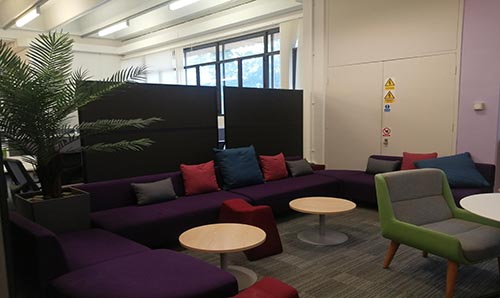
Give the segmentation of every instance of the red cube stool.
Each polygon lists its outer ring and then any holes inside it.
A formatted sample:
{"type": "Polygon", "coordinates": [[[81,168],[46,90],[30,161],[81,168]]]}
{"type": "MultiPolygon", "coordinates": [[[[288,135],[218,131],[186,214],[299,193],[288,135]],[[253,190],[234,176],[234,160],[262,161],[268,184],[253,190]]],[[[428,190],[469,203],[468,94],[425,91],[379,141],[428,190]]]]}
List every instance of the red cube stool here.
{"type": "Polygon", "coordinates": [[[229,223],[239,223],[257,226],[266,232],[266,239],[264,243],[257,247],[251,249],[244,252],[249,260],[257,260],[269,256],[281,253],[283,251],[281,242],[274,217],[271,208],[268,206],[253,206],[242,199],[231,199],[223,202],[219,215],[219,221],[229,223]]]}
{"type": "Polygon", "coordinates": [[[274,278],[269,277],[265,277],[257,282],[255,284],[239,293],[233,298],[300,298],[296,289],[274,278]]]}

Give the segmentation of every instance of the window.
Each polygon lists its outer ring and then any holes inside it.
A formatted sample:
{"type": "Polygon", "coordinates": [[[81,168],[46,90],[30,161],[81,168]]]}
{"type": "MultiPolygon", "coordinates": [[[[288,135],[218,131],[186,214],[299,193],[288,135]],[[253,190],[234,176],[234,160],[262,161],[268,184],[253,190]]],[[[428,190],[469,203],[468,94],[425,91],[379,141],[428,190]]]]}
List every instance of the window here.
{"type": "Polygon", "coordinates": [[[267,31],[196,47],[184,49],[186,84],[198,86],[216,86],[218,91],[218,101],[219,113],[223,114],[223,86],[240,87],[265,88],[280,88],[280,42],[278,29],[275,29],[267,31]]]}

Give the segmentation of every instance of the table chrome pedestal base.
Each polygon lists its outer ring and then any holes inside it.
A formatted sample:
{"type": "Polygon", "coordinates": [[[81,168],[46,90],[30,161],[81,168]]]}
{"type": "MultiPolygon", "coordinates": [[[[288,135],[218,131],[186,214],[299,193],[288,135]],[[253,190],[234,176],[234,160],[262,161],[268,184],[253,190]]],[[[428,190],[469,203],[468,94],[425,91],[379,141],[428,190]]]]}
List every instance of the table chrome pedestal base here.
{"type": "Polygon", "coordinates": [[[225,252],[220,254],[221,269],[227,272],[232,274],[236,279],[238,283],[238,288],[240,291],[249,287],[254,284],[257,280],[257,274],[252,270],[248,268],[239,266],[228,265],[227,255],[225,252]]]}
{"type": "Polygon", "coordinates": [[[229,265],[226,271],[232,274],[236,279],[238,283],[238,288],[240,291],[249,287],[254,284],[257,280],[257,276],[255,272],[250,269],[245,267],[229,265]]]}
{"type": "Polygon", "coordinates": [[[301,232],[297,235],[298,239],[302,241],[310,244],[322,246],[329,245],[337,245],[342,243],[348,240],[348,236],[346,234],[329,229],[324,229],[323,234],[320,234],[320,230],[319,232],[318,229],[310,229],[301,232]]]}

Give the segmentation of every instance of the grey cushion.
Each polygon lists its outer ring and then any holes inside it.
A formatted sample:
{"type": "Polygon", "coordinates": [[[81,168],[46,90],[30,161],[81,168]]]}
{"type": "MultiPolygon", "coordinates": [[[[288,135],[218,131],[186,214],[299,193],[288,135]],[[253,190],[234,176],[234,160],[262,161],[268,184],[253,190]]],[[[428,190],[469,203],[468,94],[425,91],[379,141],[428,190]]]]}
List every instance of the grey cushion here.
{"type": "Polygon", "coordinates": [[[400,164],[401,162],[397,160],[395,161],[377,159],[372,157],[369,157],[366,169],[366,173],[373,174],[383,173],[395,171],[399,169],[400,168],[400,164]]]}
{"type": "Polygon", "coordinates": [[[143,205],[150,204],[165,201],[175,199],[177,196],[174,190],[171,178],[166,179],[157,181],[149,183],[131,183],[132,188],[135,192],[137,199],[137,205],[143,205]]]}
{"type": "Polygon", "coordinates": [[[421,227],[455,236],[460,243],[465,257],[472,262],[498,257],[500,256],[500,229],[454,218],[421,226],[421,227]]]}
{"type": "Polygon", "coordinates": [[[313,170],[309,163],[304,159],[300,160],[292,161],[286,161],[286,164],[289,171],[292,177],[302,176],[304,175],[313,174],[313,170]]]}

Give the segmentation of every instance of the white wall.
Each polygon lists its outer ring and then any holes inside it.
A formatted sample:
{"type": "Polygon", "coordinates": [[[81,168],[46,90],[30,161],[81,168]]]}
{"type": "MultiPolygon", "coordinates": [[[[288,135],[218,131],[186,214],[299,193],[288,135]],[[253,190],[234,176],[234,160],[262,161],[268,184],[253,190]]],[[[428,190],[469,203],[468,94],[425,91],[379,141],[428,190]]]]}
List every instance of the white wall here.
{"type": "Polygon", "coordinates": [[[302,82],[304,93],[304,156],[309,160],[316,163],[324,163],[325,154],[324,150],[325,102],[327,79],[326,25],[325,0],[303,0],[303,46],[300,53],[302,62],[302,82]]]}
{"type": "MultiPolygon", "coordinates": [[[[376,130],[378,135],[366,138],[366,130],[359,128],[367,118],[382,117],[381,98],[384,78],[380,79],[379,88],[374,88],[369,97],[374,98],[380,103],[371,111],[363,111],[366,107],[361,103],[368,98],[359,98],[360,90],[364,88],[364,80],[372,63],[386,63],[393,61],[453,53],[458,58],[460,45],[462,0],[431,0],[411,1],[389,0],[305,0],[304,5],[304,23],[312,24],[312,48],[309,54],[312,60],[309,76],[313,78],[310,93],[312,110],[316,110],[316,105],[320,104],[330,131],[325,131],[325,121],[319,122],[315,120],[321,118],[322,114],[313,112],[311,122],[312,136],[319,136],[312,143],[313,148],[323,145],[325,149],[325,161],[334,159],[346,161],[349,157],[357,165],[347,168],[359,168],[361,163],[365,164],[369,154],[364,151],[356,156],[349,148],[379,148],[381,140],[380,125],[376,130]],[[351,92],[344,92],[341,99],[343,104],[339,106],[339,98],[334,94],[339,72],[350,66],[355,66],[357,73],[352,74],[349,84],[351,92]],[[334,149],[342,148],[346,156],[336,156],[334,149]],[[306,6],[312,6],[312,13],[306,13],[306,6]],[[363,116],[355,111],[367,112],[363,116]],[[358,77],[360,84],[355,84],[358,77]]],[[[450,107],[456,122],[456,105],[450,107]]],[[[378,76],[383,76],[384,70],[383,65],[378,76]]],[[[419,86],[424,91],[426,86],[419,86]]]]}
{"type": "MultiPolygon", "coordinates": [[[[112,55],[95,53],[83,52],[74,52],[73,67],[74,72],[79,69],[86,70],[88,71],[88,75],[92,77],[92,79],[102,79],[106,78],[110,76],[114,73],[121,69],[121,57],[117,55],[112,55]]],[[[69,123],[74,125],[78,124],[78,112],[73,112],[68,116],[69,123]]]]}

